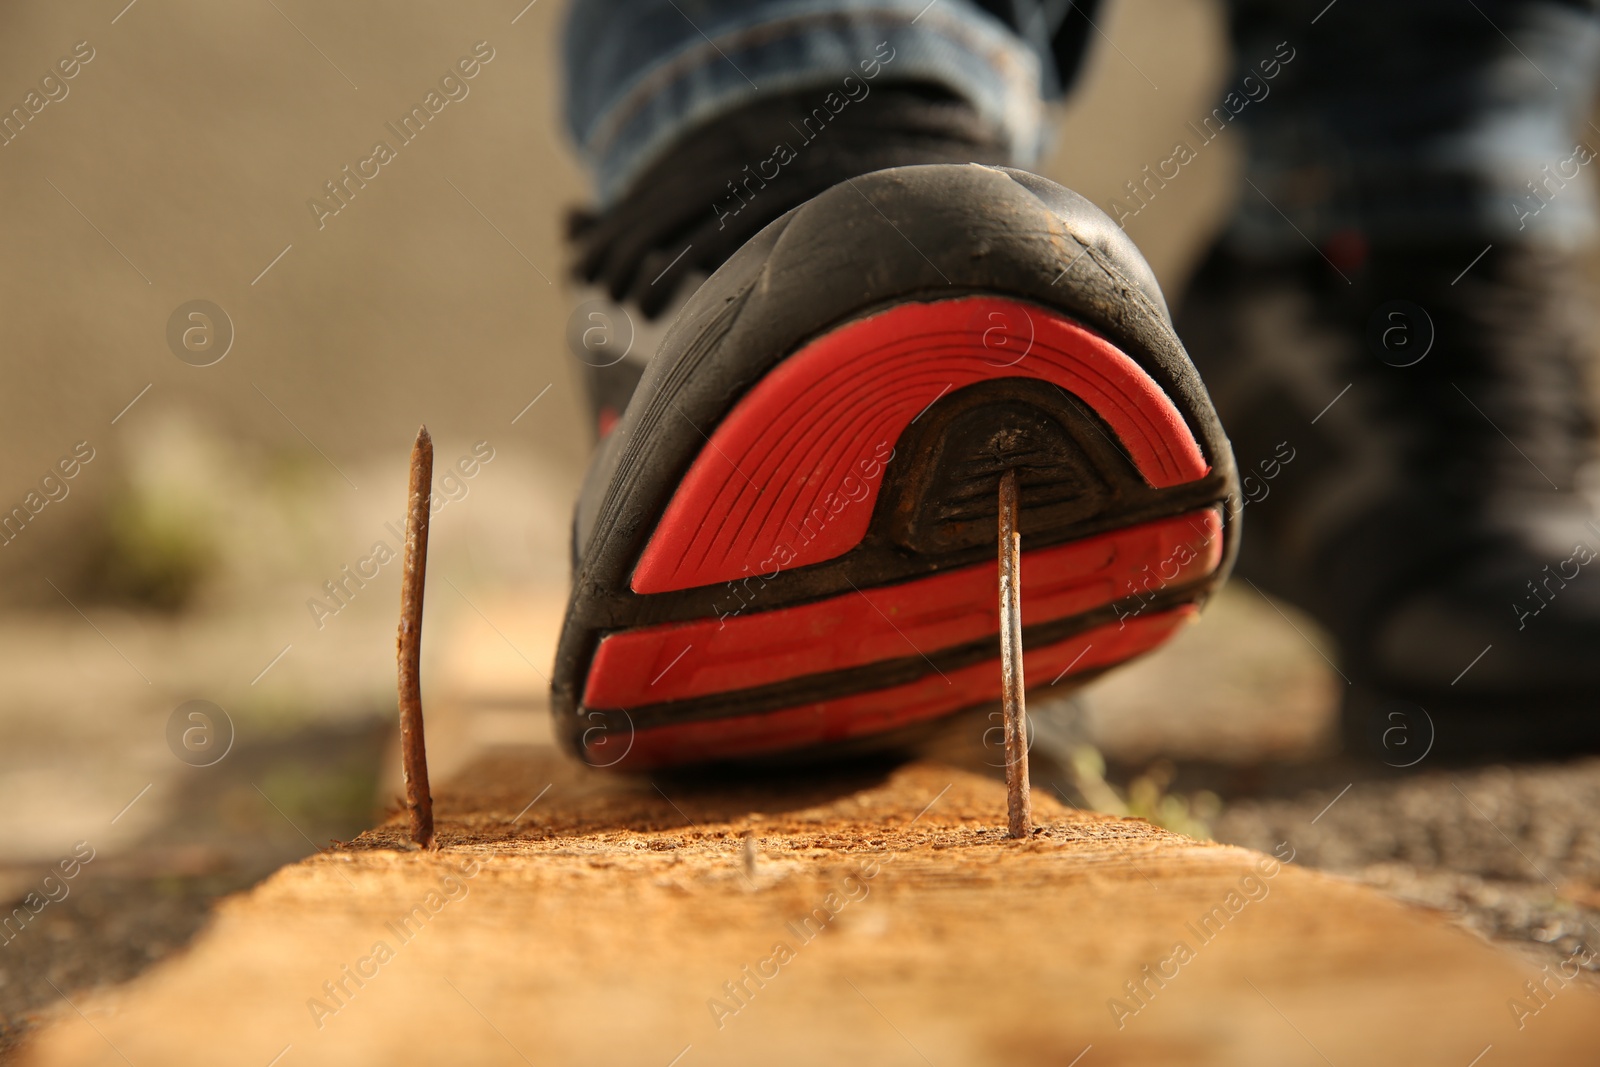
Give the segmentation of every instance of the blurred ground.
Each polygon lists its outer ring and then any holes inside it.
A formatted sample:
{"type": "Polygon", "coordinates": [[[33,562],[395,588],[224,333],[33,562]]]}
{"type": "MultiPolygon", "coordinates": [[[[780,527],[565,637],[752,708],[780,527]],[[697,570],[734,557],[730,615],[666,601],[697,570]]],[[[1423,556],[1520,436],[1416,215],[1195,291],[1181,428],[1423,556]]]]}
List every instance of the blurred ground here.
{"type": "MultiPolygon", "coordinates": [[[[439,722],[436,760],[459,765],[476,742],[520,736],[541,716],[550,627],[565,583],[568,511],[589,445],[563,335],[573,298],[563,284],[559,220],[584,187],[555,118],[555,1],[314,5],[304,0],[214,6],[195,0],[80,3],[0,7],[0,89],[14,102],[80,40],[95,56],[0,156],[8,248],[0,273],[6,389],[0,396],[0,507],[21,501],[49,467],[85,440],[95,458],[0,554],[0,803],[0,896],[19,903],[85,841],[96,857],[0,954],[0,1049],[79,989],[119,982],[188,943],[215,897],[371,823],[393,792],[382,785],[392,712],[396,566],[332,599],[324,586],[396,540],[407,451],[419,421],[430,424],[440,465],[490,453],[435,520],[424,681],[431,709],[454,700],[472,710],[439,722]],[[495,56],[415,143],[321,228],[305,204],[481,40],[495,56]],[[220,306],[232,333],[225,357],[206,367],[179,358],[168,342],[169,319],[193,299],[220,306]],[[168,738],[177,708],[196,699],[222,708],[233,746],[209,768],[168,738]],[[446,693],[434,676],[476,655],[481,661],[446,693]]],[[[1204,818],[1217,837],[1270,851],[1287,841],[1298,857],[1458,914],[1482,932],[1567,952],[1600,915],[1600,764],[1391,772],[1348,767],[1330,752],[1329,729],[1340,682],[1325,639],[1248,591],[1231,590],[1167,652],[1098,686],[1055,732],[1061,792],[1077,803],[1069,750],[1087,740],[1107,756],[1115,796],[1219,794],[1223,807],[1204,818]]],[[[1207,0],[1117,0],[1099,25],[1104,35],[1042,171],[1104,204],[1209,104],[1224,71],[1218,9],[1207,0]]],[[[1171,293],[1230,203],[1236,147],[1222,139],[1129,225],[1171,293]]]]}

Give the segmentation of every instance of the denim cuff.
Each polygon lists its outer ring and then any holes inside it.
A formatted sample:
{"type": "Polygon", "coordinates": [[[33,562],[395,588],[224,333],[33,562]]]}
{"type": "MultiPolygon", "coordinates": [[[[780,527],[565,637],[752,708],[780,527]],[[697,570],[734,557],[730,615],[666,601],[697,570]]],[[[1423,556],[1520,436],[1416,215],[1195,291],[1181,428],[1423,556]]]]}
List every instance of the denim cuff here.
{"type": "Polygon", "coordinates": [[[814,89],[835,113],[870,92],[873,84],[914,81],[938,84],[970,103],[982,118],[1004,132],[1015,165],[1026,166],[1038,158],[1043,122],[1040,63],[1036,54],[1001,22],[964,0],[796,0],[756,3],[625,0],[574,4],[565,40],[567,72],[566,118],[570,132],[594,174],[602,207],[616,200],[645,168],[686,130],[770,93],[814,89]]]}

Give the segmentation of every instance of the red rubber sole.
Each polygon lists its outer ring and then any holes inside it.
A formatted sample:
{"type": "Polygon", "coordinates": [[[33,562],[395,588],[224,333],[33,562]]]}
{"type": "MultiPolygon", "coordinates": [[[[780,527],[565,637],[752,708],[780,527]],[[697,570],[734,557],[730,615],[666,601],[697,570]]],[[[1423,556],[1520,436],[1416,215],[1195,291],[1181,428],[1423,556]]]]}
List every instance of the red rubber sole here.
{"type": "MultiPolygon", "coordinates": [[[[1104,338],[1049,310],[997,297],[901,304],[817,337],[772,369],[744,395],[705,441],[650,536],[629,581],[635,593],[654,594],[727,585],[706,599],[711,617],[602,634],[589,663],[580,706],[613,722],[633,722],[628,709],[653,708],[648,729],[593,729],[578,743],[592,764],[634,769],[756,757],[881,734],[999,699],[1000,677],[995,655],[971,663],[973,652],[998,632],[997,567],[992,560],[877,584],[806,603],[764,609],[763,589],[784,571],[839,558],[859,545],[872,520],[887,465],[910,426],[946,394],[980,383],[1014,379],[1049,382],[1091,409],[1149,488],[1164,489],[1200,480],[1211,470],[1178,409],[1148,372],[1104,338]],[[774,710],[720,715],[696,701],[757,689],[772,703],[774,687],[793,682],[795,703],[774,710]],[[806,700],[803,680],[856,671],[842,695],[806,700]],[[929,671],[903,684],[903,662],[924,659],[929,671]],[[874,685],[871,666],[900,662],[874,685]]],[[[1151,594],[1199,586],[1222,565],[1222,519],[1212,506],[1024,553],[1024,626],[1064,623],[1126,600],[1137,605],[1116,620],[1025,651],[1025,669],[1036,685],[1115,665],[1161,644],[1197,610],[1187,603],[1144,612],[1151,594]]]]}
{"type": "Polygon", "coordinates": [[[1210,469],[1176,406],[1137,363],[1103,338],[1044,308],[989,296],[902,305],[840,327],[814,340],[773,369],[739,401],[708,439],[663,514],[630,579],[635,593],[657,593],[735,581],[755,573],[822,562],[849,552],[865,535],[881,483],[881,467],[908,426],[944,394],[982,381],[1017,378],[1049,381],[1083,401],[1106,423],[1149,485],[1160,489],[1203,478],[1210,469]]]}
{"type": "MultiPolygon", "coordinates": [[[[730,611],[720,617],[618,632],[603,637],[593,659],[582,704],[589,708],[626,708],[762,686],[796,678],[945,650],[998,632],[997,563],[990,561],[899,584],[871,588],[804,605],[742,614],[745,601],[728,595],[730,611]]],[[[1072,617],[1134,595],[1142,596],[1200,580],[1221,565],[1221,518],[1214,509],[1207,509],[1023,554],[1023,625],[1030,626],[1072,617]]],[[[759,609],[762,579],[757,577],[741,587],[759,609]]]]}
{"type": "MultiPolygon", "coordinates": [[[[634,732],[626,737],[613,731],[601,734],[598,743],[585,746],[585,758],[593,765],[633,771],[691,763],[747,758],[855,739],[937,719],[954,711],[999,699],[999,671],[995,661],[989,660],[942,674],[932,673],[914,682],[766,713],[680,723],[634,732]]],[[[1042,647],[1024,650],[1025,675],[1044,682],[1123,662],[1166,641],[1180,625],[1197,615],[1197,608],[1188,606],[1106,625],[1042,647]]]]}

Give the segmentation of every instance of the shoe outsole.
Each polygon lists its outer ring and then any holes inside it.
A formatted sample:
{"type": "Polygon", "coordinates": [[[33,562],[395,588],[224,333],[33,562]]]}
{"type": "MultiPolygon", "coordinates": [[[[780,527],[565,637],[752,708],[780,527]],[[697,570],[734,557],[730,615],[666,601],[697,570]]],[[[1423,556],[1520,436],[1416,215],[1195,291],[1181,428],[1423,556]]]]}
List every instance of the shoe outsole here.
{"type": "Polygon", "coordinates": [[[587,763],[632,769],[791,755],[869,742],[999,698],[994,493],[1003,469],[1020,471],[1025,669],[1034,686],[1090,677],[1166,641],[1225,576],[1236,539],[1232,456],[1139,255],[1094,207],[1035,176],[981,167],[920,167],[871,174],[822,195],[759,234],[692,299],[598,461],[576,536],[584,551],[558,656],[553,703],[562,738],[587,763]],[[841,252],[863,273],[855,286],[835,274],[841,252]]]}

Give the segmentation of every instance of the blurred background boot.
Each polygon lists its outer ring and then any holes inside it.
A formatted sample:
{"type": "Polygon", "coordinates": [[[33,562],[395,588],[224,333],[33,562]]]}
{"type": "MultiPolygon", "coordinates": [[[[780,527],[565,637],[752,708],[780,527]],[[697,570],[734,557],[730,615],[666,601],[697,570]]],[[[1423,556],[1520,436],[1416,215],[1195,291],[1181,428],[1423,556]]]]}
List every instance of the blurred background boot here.
{"type": "Polygon", "coordinates": [[[1313,253],[1290,261],[1253,261],[1220,249],[1203,265],[1186,300],[1179,324],[1235,445],[1248,515],[1240,575],[1307,610],[1337,635],[1350,687],[1343,720],[1347,743],[1392,753],[1398,727],[1438,751],[1560,753],[1600,742],[1594,695],[1600,688],[1600,541],[1593,394],[1585,373],[1595,332],[1581,259],[1525,245],[1353,248],[1336,272],[1313,253]]]}

